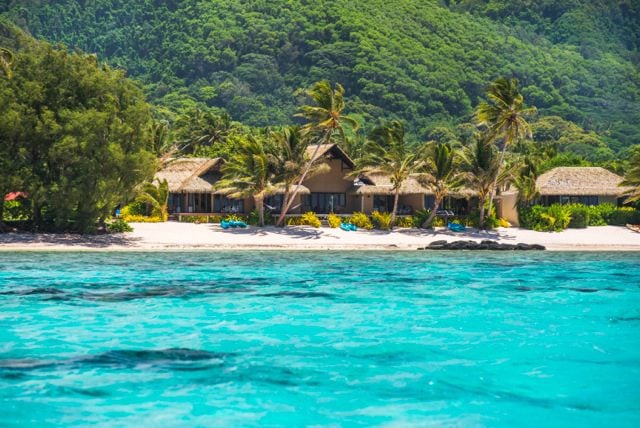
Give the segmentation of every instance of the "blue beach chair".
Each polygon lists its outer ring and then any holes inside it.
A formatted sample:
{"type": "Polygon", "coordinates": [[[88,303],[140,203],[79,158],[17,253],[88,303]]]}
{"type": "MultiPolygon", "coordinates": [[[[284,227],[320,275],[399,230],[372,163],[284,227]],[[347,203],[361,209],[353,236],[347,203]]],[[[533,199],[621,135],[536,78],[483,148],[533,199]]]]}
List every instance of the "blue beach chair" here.
{"type": "Polygon", "coordinates": [[[448,223],[448,224],[447,228],[453,232],[463,232],[467,229],[466,228],[464,225],[455,223],[448,223]]]}

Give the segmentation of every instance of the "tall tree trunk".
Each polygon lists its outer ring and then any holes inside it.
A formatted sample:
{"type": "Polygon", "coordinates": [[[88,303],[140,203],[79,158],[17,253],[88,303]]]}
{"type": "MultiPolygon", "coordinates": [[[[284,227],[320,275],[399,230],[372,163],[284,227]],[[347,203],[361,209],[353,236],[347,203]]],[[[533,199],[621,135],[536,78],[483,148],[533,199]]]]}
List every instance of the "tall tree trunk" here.
{"type": "Polygon", "coordinates": [[[255,205],[258,212],[258,223],[260,227],[264,227],[264,197],[261,195],[255,195],[254,198],[255,205]]]}
{"type": "Polygon", "coordinates": [[[490,192],[489,199],[488,216],[491,216],[493,205],[493,200],[495,197],[497,189],[497,183],[502,167],[504,160],[506,149],[506,141],[503,141],[499,162],[498,169],[494,178],[493,184],[490,192]]]}
{"type": "Polygon", "coordinates": [[[480,198],[479,213],[479,223],[478,228],[480,229],[484,228],[485,207],[486,197],[487,196],[480,198]]]}
{"type": "Polygon", "coordinates": [[[0,203],[0,233],[4,233],[7,229],[6,225],[5,225],[3,220],[4,218],[4,198],[7,193],[6,191],[2,190],[0,190],[0,198],[1,196],[0,203]]]}
{"type": "MultiPolygon", "coordinates": [[[[281,225],[280,224],[281,219],[284,220],[284,217],[282,213],[286,212],[285,211],[286,205],[289,199],[289,198],[294,199],[291,195],[291,189],[289,183],[286,183],[285,186],[285,191],[284,191],[282,204],[280,208],[281,212],[276,223],[277,226],[281,225]]],[[[281,226],[284,227],[284,221],[281,226]]]]}
{"type": "Polygon", "coordinates": [[[390,225],[390,229],[394,229],[393,228],[395,224],[396,215],[398,204],[400,189],[400,184],[395,191],[394,196],[394,200],[391,218],[390,225]]]}
{"type": "Polygon", "coordinates": [[[439,195],[435,195],[434,202],[430,215],[422,225],[421,227],[424,228],[430,228],[435,217],[437,212],[437,208],[438,208],[443,198],[439,195]]]}
{"type": "Polygon", "coordinates": [[[34,200],[32,204],[33,210],[33,227],[35,231],[40,231],[41,221],[41,207],[39,203],[34,200]]]}
{"type": "Polygon", "coordinates": [[[332,133],[333,129],[328,129],[324,134],[321,140],[319,140],[314,151],[301,176],[294,190],[290,196],[288,201],[286,201],[285,205],[279,217],[277,222],[277,226],[284,227],[284,219],[294,200],[295,196],[298,192],[300,187],[304,181],[312,166],[317,159],[317,155],[320,147],[321,142],[325,143],[332,133]]]}

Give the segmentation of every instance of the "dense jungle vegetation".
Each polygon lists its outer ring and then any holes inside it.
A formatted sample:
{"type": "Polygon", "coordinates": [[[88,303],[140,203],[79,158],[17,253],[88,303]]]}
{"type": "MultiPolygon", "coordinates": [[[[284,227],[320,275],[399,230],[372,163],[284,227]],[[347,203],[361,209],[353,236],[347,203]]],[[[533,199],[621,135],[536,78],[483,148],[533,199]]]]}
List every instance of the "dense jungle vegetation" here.
{"type": "Polygon", "coordinates": [[[152,176],[156,167],[156,157],[151,148],[152,116],[143,92],[134,81],[125,77],[124,72],[99,63],[94,55],[69,52],[44,42],[37,42],[13,27],[0,23],[0,111],[0,195],[18,191],[29,199],[0,203],[0,233],[3,229],[4,210],[12,220],[28,221],[32,229],[40,231],[69,231],[86,232],[95,231],[98,223],[111,216],[114,206],[135,197],[139,184],[152,176]]]}
{"type": "Polygon", "coordinates": [[[254,126],[290,123],[299,100],[296,91],[324,78],[345,86],[350,114],[361,122],[363,130],[371,129],[385,119],[405,121],[409,134],[420,140],[442,137],[461,139],[467,131],[465,127],[488,84],[499,76],[517,77],[526,102],[539,108],[541,139],[552,140],[560,152],[576,153],[577,158],[601,164],[629,156],[628,148],[640,142],[640,3],[633,0],[517,0],[513,1],[481,0],[324,1],[316,0],[144,0],[133,2],[121,0],[6,0],[0,6],[2,15],[37,37],[63,42],[71,47],[97,54],[99,58],[141,80],[159,118],[167,119],[174,129],[182,114],[197,111],[227,112],[234,120],[254,126]]]}

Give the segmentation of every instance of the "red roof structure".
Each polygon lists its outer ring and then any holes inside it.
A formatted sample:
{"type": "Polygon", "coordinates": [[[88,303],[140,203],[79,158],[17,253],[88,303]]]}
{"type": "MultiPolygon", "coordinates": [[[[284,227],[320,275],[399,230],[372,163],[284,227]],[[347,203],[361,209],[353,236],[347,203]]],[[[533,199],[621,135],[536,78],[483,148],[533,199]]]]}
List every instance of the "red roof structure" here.
{"type": "Polygon", "coordinates": [[[26,193],[24,192],[11,192],[7,194],[6,194],[4,198],[5,201],[12,201],[23,198],[23,199],[28,197],[26,193]]]}

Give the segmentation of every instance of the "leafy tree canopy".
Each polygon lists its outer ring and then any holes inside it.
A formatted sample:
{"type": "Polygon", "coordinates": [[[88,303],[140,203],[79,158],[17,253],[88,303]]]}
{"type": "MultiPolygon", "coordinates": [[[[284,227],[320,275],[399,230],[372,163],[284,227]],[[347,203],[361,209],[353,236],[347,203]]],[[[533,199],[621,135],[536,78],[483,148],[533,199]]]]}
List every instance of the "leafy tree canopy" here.
{"type": "Polygon", "coordinates": [[[0,21],[0,45],[8,45],[15,49],[11,80],[0,76],[0,196],[17,189],[26,192],[32,204],[31,220],[38,230],[66,230],[82,232],[94,230],[98,221],[106,219],[118,203],[132,196],[135,187],[154,173],[155,159],[150,150],[151,113],[141,90],[120,71],[98,63],[95,56],[69,52],[46,43],[32,40],[10,25],[0,21]]]}
{"type": "MultiPolygon", "coordinates": [[[[293,91],[324,79],[342,84],[349,96],[349,111],[369,130],[380,120],[403,120],[409,133],[422,140],[469,121],[474,107],[483,97],[487,84],[500,76],[516,77],[527,103],[539,108],[541,116],[553,115],[575,123],[616,153],[640,141],[640,71],[639,63],[640,6],[635,1],[578,0],[409,0],[405,1],[239,0],[142,0],[134,2],[119,0],[13,0],[0,7],[0,12],[35,35],[93,52],[143,81],[151,101],[177,112],[208,108],[223,109],[240,122],[256,126],[291,123],[298,101],[293,91]]],[[[577,143],[576,151],[582,154],[591,143],[577,143]]],[[[599,159],[611,154],[599,153],[599,159]]]]}

